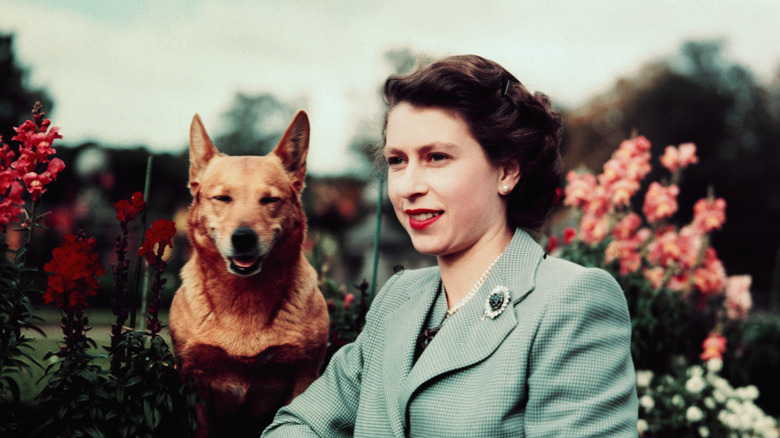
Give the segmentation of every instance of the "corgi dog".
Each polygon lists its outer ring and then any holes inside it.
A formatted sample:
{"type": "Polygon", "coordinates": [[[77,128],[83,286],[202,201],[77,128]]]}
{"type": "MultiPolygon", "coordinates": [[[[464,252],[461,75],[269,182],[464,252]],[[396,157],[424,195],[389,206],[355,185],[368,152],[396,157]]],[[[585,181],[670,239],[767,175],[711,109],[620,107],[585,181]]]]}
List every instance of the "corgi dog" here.
{"type": "Polygon", "coordinates": [[[304,187],[310,127],[306,113],[299,110],[274,151],[265,156],[230,156],[220,153],[211,141],[199,116],[195,115],[191,124],[189,188],[193,197],[186,222],[193,254],[181,271],[182,284],[175,294],[169,316],[172,343],[182,371],[195,379],[201,401],[197,406],[197,437],[258,436],[271,421],[277,410],[303,391],[316,378],[326,351],[329,325],[326,302],[317,284],[317,273],[302,253],[307,221],[299,198],[304,187]]]}

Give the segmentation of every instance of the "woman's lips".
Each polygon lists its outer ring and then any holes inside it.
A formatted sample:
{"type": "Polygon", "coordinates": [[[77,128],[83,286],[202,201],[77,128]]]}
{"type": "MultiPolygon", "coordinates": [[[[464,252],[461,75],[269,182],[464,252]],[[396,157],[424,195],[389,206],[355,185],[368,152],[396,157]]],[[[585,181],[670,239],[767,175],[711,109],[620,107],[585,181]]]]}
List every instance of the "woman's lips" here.
{"type": "Polygon", "coordinates": [[[412,229],[419,231],[427,229],[441,217],[443,212],[442,211],[424,210],[407,210],[406,212],[409,217],[409,224],[412,229]]]}

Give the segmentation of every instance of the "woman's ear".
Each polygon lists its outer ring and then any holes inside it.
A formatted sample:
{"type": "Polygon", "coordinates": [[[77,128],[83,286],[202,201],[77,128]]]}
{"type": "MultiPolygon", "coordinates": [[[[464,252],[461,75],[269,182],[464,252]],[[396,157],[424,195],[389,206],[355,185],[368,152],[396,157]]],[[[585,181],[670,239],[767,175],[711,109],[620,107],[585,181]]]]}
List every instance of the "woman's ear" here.
{"type": "Polygon", "coordinates": [[[507,195],[512,192],[512,191],[518,183],[521,177],[519,164],[516,160],[511,160],[501,165],[500,170],[501,171],[498,189],[499,194],[503,195],[507,195]]]}

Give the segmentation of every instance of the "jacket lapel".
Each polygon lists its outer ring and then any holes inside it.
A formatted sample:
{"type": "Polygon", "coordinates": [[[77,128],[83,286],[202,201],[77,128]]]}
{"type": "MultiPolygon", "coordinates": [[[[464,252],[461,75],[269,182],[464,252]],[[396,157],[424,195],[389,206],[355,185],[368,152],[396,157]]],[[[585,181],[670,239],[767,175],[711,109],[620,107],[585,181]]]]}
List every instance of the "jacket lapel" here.
{"type": "Polygon", "coordinates": [[[420,281],[408,286],[409,299],[385,318],[384,329],[383,381],[386,398],[388,418],[395,434],[399,436],[405,436],[404,425],[405,405],[399,404],[399,395],[400,383],[406,379],[411,369],[417,338],[435,298],[439,280],[438,269],[429,276],[420,281]]]}
{"type": "MultiPolygon", "coordinates": [[[[545,252],[525,231],[518,230],[509,245],[474,298],[454,315],[446,320],[441,329],[411,370],[411,360],[414,349],[413,340],[410,350],[403,360],[406,365],[403,374],[385,374],[386,389],[394,384],[393,394],[397,394],[397,399],[388,392],[388,403],[397,400],[399,413],[403,422],[409,401],[416,390],[425,382],[444,373],[469,366],[483,360],[496,350],[506,337],[517,325],[517,317],[514,306],[525,298],[534,288],[536,272],[545,252]],[[483,318],[486,301],[491,291],[499,285],[509,288],[511,304],[494,319],[487,317],[483,318]]],[[[431,298],[425,301],[424,309],[405,315],[395,312],[401,319],[401,326],[406,321],[407,328],[396,327],[396,330],[404,330],[403,335],[407,337],[405,342],[409,344],[408,337],[416,339],[433,298],[432,292],[431,298]],[[414,317],[414,324],[409,324],[410,317],[414,317]]],[[[394,321],[391,325],[398,325],[399,321],[394,321]]],[[[391,337],[388,342],[394,342],[391,337]]]]}

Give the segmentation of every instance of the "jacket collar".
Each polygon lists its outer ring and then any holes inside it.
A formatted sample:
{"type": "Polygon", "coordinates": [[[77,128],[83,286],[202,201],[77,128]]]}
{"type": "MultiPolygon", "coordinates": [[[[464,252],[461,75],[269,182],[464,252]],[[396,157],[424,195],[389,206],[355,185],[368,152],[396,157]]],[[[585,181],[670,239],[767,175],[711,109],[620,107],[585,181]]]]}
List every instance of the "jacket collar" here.
{"type": "Polygon", "coordinates": [[[454,315],[446,320],[439,332],[412,369],[412,362],[417,338],[435,298],[435,294],[439,279],[438,270],[431,270],[428,275],[408,287],[409,300],[389,314],[384,323],[385,346],[383,367],[384,383],[389,418],[395,434],[401,436],[405,435],[406,410],[413,394],[423,383],[441,374],[471,365],[484,359],[496,349],[517,324],[517,317],[511,306],[494,319],[483,318],[485,302],[490,292],[498,286],[505,286],[510,290],[512,307],[523,300],[534,288],[537,269],[544,255],[543,249],[525,232],[518,228],[510,243],[474,298],[454,315]]]}

